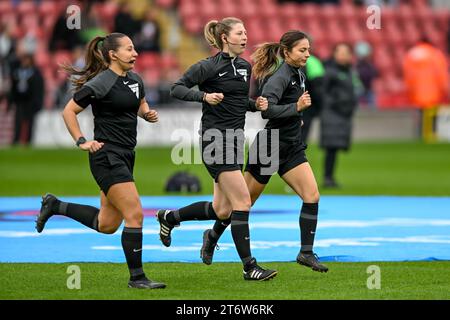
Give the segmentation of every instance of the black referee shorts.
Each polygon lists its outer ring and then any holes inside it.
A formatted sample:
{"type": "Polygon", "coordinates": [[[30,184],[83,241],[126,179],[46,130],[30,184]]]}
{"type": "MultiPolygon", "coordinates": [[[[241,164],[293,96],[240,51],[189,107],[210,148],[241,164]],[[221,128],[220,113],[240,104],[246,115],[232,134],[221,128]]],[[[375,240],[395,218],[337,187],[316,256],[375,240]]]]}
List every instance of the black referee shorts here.
{"type": "Polygon", "coordinates": [[[89,161],[92,174],[100,188],[106,195],[112,185],[124,182],[134,182],[133,173],[135,158],[135,151],[117,146],[112,144],[105,143],[101,149],[94,153],[89,153],[89,161]]]}
{"type": "Polygon", "coordinates": [[[242,130],[242,134],[238,134],[235,137],[231,132],[228,138],[224,132],[222,136],[212,136],[207,137],[205,134],[200,139],[201,152],[203,164],[204,164],[208,172],[217,184],[220,173],[227,171],[234,171],[238,170],[242,172],[244,164],[244,147],[245,137],[242,130]]]}
{"type": "Polygon", "coordinates": [[[274,143],[268,138],[262,135],[262,131],[260,131],[249,149],[245,171],[248,171],[260,184],[267,184],[274,173],[278,172],[279,176],[282,176],[290,170],[305,162],[308,162],[305,152],[307,145],[299,141],[284,141],[280,140],[274,143]]]}

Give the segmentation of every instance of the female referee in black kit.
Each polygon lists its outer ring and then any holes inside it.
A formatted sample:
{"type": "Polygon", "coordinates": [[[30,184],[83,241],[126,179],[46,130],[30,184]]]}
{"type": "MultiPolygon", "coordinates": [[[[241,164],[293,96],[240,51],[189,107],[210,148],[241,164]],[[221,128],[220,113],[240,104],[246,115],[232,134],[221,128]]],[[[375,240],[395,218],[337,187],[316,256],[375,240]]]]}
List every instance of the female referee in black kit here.
{"type": "MultiPolygon", "coordinates": [[[[303,202],[299,219],[301,235],[301,248],[296,260],[301,264],[320,272],[327,272],[328,268],[320,263],[313,251],[313,246],[317,223],[319,195],[318,187],[312,170],[307,160],[305,153],[306,146],[301,140],[301,125],[302,111],[311,106],[311,99],[305,88],[305,76],[300,69],[305,66],[310,54],[310,42],[307,35],[299,31],[289,31],[282,36],[279,43],[266,43],[259,47],[252,56],[254,62],[253,71],[255,78],[263,81],[262,96],[268,98],[268,109],[261,112],[263,118],[269,120],[263,130],[259,132],[250,148],[244,176],[250,193],[252,204],[254,204],[275,172],[302,198],[303,202]],[[278,155],[277,164],[261,162],[261,157],[266,151],[273,152],[278,155]],[[278,138],[273,136],[274,132],[278,132],[278,138]],[[280,65],[279,55],[282,59],[280,65]]],[[[204,238],[203,249],[206,253],[204,263],[211,264],[214,251],[218,238],[212,240],[204,238]]],[[[211,229],[204,232],[211,233],[211,229]]]]}
{"type": "Polygon", "coordinates": [[[214,193],[213,202],[197,202],[174,211],[166,210],[158,211],[157,216],[160,226],[160,239],[165,246],[171,246],[171,230],[183,221],[192,220],[216,220],[216,226],[223,231],[230,222],[233,240],[244,267],[244,280],[267,280],[273,278],[278,272],[261,268],[251,254],[248,220],[251,203],[251,199],[242,174],[245,115],[247,111],[254,111],[267,107],[267,100],[260,97],[255,101],[249,99],[249,90],[251,71],[250,63],[238,56],[245,51],[247,39],[246,31],[241,20],[230,17],[219,21],[212,20],[205,25],[205,37],[210,45],[220,50],[216,55],[203,60],[193,65],[174,85],[171,92],[172,96],[185,101],[197,101],[203,104],[201,124],[201,142],[202,160],[214,181],[214,193]],[[190,89],[198,84],[200,90],[190,89]]]}
{"type": "Polygon", "coordinates": [[[84,151],[89,151],[89,160],[91,172],[100,188],[101,205],[100,209],[91,206],[62,202],[49,193],[43,197],[42,206],[36,222],[37,232],[42,232],[48,219],[53,215],[65,215],[101,233],[110,234],[114,233],[125,219],[121,240],[130,274],[128,287],[145,289],[164,288],[165,284],[147,279],[142,267],[142,239],[143,213],[138,192],[135,185],[133,175],[137,129],[137,115],[149,122],[158,122],[157,112],[150,109],[146,101],[143,83],[140,77],[131,71],[138,55],[129,37],[120,33],[112,33],[104,37],[96,37],[88,43],[86,57],[86,66],[80,71],[68,66],[63,67],[72,77],[77,90],[66,106],[62,114],[68,130],[79,148],[84,151]],[[91,104],[94,117],[94,140],[88,141],[84,138],[76,116],[91,104]]]}

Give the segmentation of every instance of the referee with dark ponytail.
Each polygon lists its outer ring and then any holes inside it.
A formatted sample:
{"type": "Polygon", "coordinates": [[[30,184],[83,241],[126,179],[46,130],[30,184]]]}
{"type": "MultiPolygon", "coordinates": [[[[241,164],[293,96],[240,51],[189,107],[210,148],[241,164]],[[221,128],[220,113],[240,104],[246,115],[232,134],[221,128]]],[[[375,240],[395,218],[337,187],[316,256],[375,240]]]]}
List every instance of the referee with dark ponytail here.
{"type": "Polygon", "coordinates": [[[148,280],[142,266],[143,212],[138,192],[135,185],[133,176],[138,116],[149,122],[158,122],[157,112],[150,109],[145,99],[144,85],[140,77],[131,71],[138,55],[130,38],[122,33],[112,33],[104,37],[97,37],[90,41],[87,48],[85,68],[79,71],[70,66],[63,67],[71,77],[77,91],[66,106],[62,114],[68,130],[80,150],[89,151],[89,163],[92,174],[100,189],[101,209],[91,206],[65,202],[61,201],[51,194],[47,194],[43,197],[41,209],[36,222],[37,232],[42,232],[48,219],[54,215],[63,215],[73,219],[96,231],[106,234],[113,234],[125,220],[121,241],[130,274],[129,287],[147,289],[164,288],[165,284],[148,280]],[[76,116],[91,104],[94,117],[94,140],[85,140],[76,116]]]}

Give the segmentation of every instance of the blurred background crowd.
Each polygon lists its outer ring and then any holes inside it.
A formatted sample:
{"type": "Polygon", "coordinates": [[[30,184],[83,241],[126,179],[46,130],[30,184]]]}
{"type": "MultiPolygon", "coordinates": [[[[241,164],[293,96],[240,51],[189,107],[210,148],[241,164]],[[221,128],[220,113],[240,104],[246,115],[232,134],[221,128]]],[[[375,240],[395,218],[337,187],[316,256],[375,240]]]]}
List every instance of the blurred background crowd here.
{"type": "MultiPolygon", "coordinates": [[[[243,57],[249,60],[255,45],[269,41],[277,41],[284,32],[290,29],[297,29],[307,32],[312,38],[312,56],[306,69],[310,88],[322,88],[329,68],[338,65],[345,66],[352,74],[351,86],[358,99],[358,107],[378,110],[394,108],[432,108],[449,102],[448,60],[450,49],[450,1],[404,0],[371,1],[355,0],[278,1],[274,0],[106,0],[101,1],[13,0],[0,0],[0,144],[30,143],[34,119],[38,111],[63,108],[72,95],[71,84],[58,66],[62,63],[70,63],[78,67],[84,65],[84,46],[93,36],[116,32],[126,33],[132,39],[139,54],[135,69],[144,80],[149,104],[161,108],[169,108],[180,104],[169,96],[170,85],[193,63],[214,53],[203,39],[203,27],[208,20],[234,16],[244,20],[248,33],[248,48],[243,57]],[[78,13],[71,5],[80,7],[80,28],[68,29],[67,21],[78,13]],[[380,17],[376,17],[376,8],[381,8],[380,17]],[[342,52],[337,52],[339,47],[346,47],[342,52]]],[[[305,117],[315,118],[320,112],[321,95],[316,92],[316,106],[305,117]]],[[[257,84],[252,84],[252,96],[258,93],[257,84]]]]}

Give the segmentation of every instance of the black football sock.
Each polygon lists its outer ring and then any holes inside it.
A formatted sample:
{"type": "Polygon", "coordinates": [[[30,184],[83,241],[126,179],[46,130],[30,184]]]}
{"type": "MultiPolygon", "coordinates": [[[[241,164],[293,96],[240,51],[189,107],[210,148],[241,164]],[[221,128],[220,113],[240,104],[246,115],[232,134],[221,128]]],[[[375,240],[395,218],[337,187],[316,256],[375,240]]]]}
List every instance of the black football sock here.
{"type": "Polygon", "coordinates": [[[166,216],[166,221],[173,225],[178,225],[181,221],[200,220],[216,220],[217,216],[213,208],[211,203],[206,201],[199,202],[193,203],[185,207],[169,212],[166,216]]]}
{"type": "Polygon", "coordinates": [[[244,265],[252,259],[250,246],[249,225],[248,226],[249,212],[247,211],[241,211],[233,210],[231,216],[231,231],[234,242],[239,255],[244,265]]]}
{"type": "Polygon", "coordinates": [[[313,250],[314,241],[318,218],[318,203],[303,203],[300,215],[299,220],[301,235],[301,252],[303,253],[312,254],[313,250]]]}
{"type": "Polygon", "coordinates": [[[121,238],[121,242],[126,259],[130,274],[130,280],[133,281],[145,278],[145,274],[142,267],[142,243],[143,237],[142,228],[136,228],[124,227],[121,238]]]}
{"type": "Polygon", "coordinates": [[[100,211],[98,208],[91,206],[65,202],[56,199],[52,205],[52,210],[53,214],[58,215],[63,215],[73,219],[92,229],[98,231],[98,215],[100,211]]]}
{"type": "Polygon", "coordinates": [[[230,225],[231,221],[231,215],[230,217],[224,220],[216,220],[216,221],[211,231],[208,235],[209,240],[214,243],[217,243],[223,233],[228,226],[230,225]]]}

